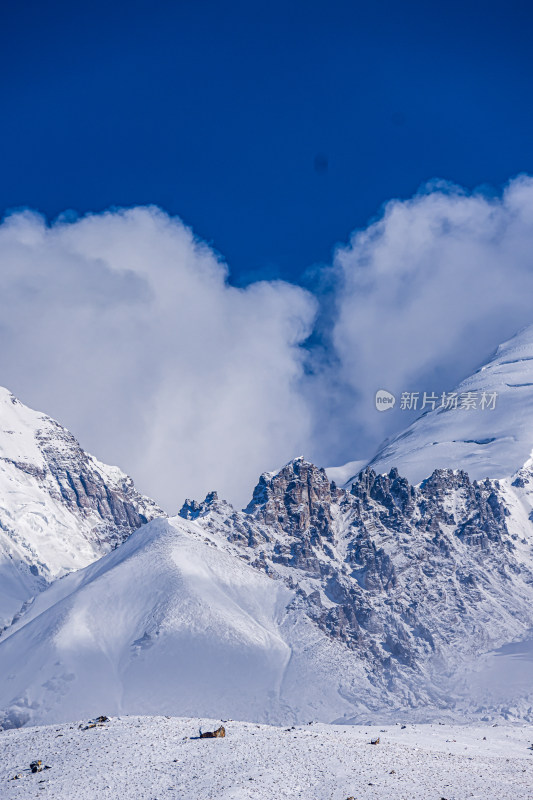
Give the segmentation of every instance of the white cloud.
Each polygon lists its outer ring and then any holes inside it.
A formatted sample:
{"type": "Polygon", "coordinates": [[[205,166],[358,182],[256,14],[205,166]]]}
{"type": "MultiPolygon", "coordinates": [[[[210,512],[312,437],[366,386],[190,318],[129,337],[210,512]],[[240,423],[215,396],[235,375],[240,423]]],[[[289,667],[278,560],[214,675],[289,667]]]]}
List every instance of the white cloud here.
{"type": "Polygon", "coordinates": [[[26,402],[51,414],[73,430],[84,446],[102,459],[119,464],[132,473],[141,488],[158,499],[170,510],[176,510],[186,495],[198,498],[214,487],[237,503],[246,503],[258,474],[291,458],[309,438],[310,415],[298,385],[302,375],[302,352],[298,346],[311,330],[316,304],[306,291],[281,282],[259,282],[243,290],[227,285],[227,268],[182,223],[151,207],[88,216],[75,222],[60,221],[49,228],[39,215],[26,212],[8,217],[0,228],[0,380],[26,402]]]}
{"type": "Polygon", "coordinates": [[[408,421],[405,416],[375,411],[374,392],[381,388],[392,391],[449,389],[473,369],[503,340],[533,320],[533,179],[524,177],[511,182],[500,198],[466,193],[455,187],[435,184],[408,201],[390,201],[379,220],[353,235],[349,245],[337,251],[333,266],[318,277],[316,294],[330,325],[321,346],[308,353],[302,346],[315,324],[317,301],[309,291],[283,282],[257,282],[242,290],[229,285],[227,267],[179,221],[152,207],[113,211],[48,225],[41,216],[26,211],[9,216],[0,226],[0,381],[27,403],[57,417],[100,459],[119,464],[133,475],[140,488],[174,511],[186,496],[201,498],[211,488],[238,504],[246,504],[257,476],[301,453],[325,465],[371,456],[383,437],[408,421]]]}
{"type": "Polygon", "coordinates": [[[335,262],[339,283],[333,331],[334,348],[339,360],[334,376],[343,388],[342,412],[345,429],[351,431],[352,445],[345,449],[344,457],[358,457],[357,447],[370,451],[381,438],[407,417],[375,413],[374,394],[380,387],[393,391],[452,389],[459,380],[474,370],[501,341],[533,321],[533,179],[524,176],[511,182],[500,197],[466,193],[459,188],[444,184],[434,184],[410,200],[388,202],[382,217],[367,228],[354,234],[349,245],[337,251],[335,262]]]}

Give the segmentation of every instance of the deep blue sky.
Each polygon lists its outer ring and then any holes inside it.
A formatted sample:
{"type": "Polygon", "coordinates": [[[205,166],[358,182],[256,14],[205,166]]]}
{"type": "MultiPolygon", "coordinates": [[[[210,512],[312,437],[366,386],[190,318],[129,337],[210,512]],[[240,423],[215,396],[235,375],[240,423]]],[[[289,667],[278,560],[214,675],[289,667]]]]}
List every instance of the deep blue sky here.
{"type": "Polygon", "coordinates": [[[0,210],[28,205],[53,217],[65,209],[98,211],[110,206],[154,203],[179,216],[228,259],[234,282],[279,275],[296,281],[308,265],[329,259],[333,245],[367,222],[388,198],[409,196],[428,178],[441,177],[472,187],[485,183],[497,186],[519,172],[533,172],[533,112],[531,27],[533,14],[529,3],[327,2],[190,2],[150,0],[99,3],[24,2],[2,3],[0,25],[1,122],[0,127],[0,210]]]}

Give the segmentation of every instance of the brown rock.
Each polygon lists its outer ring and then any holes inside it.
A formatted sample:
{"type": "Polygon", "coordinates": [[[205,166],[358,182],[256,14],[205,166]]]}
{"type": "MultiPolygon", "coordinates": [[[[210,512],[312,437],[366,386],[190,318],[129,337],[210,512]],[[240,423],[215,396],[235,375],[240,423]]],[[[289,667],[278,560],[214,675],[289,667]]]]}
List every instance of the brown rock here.
{"type": "Polygon", "coordinates": [[[222,738],[226,736],[225,728],[221,725],[219,728],[212,732],[206,732],[202,733],[200,730],[200,739],[209,738],[222,738]]]}

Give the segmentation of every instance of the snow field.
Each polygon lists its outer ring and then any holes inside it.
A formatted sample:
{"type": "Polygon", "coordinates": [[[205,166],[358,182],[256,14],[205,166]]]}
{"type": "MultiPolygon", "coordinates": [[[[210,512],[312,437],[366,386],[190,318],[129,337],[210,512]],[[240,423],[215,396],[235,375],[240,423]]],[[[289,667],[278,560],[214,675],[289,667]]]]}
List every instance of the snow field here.
{"type": "Polygon", "coordinates": [[[294,728],[282,728],[225,720],[226,738],[201,740],[197,738],[199,729],[213,730],[221,720],[156,717],[125,717],[112,719],[100,727],[82,731],[75,723],[0,732],[0,797],[27,800],[38,796],[58,800],[121,800],[128,797],[137,800],[211,800],[283,800],[294,797],[310,800],[426,800],[481,798],[488,800],[525,800],[533,797],[533,750],[529,749],[533,736],[533,726],[464,726],[452,725],[333,726],[315,723],[294,728]],[[38,758],[51,769],[31,775],[28,764],[38,758]],[[381,744],[372,746],[369,741],[379,735],[381,744]]]}

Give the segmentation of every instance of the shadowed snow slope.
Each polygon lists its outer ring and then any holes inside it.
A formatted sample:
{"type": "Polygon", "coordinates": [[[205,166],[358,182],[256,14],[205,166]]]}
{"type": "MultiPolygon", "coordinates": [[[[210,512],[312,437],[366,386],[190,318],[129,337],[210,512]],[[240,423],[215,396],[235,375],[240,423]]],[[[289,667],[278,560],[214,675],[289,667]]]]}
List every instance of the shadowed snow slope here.
{"type": "Polygon", "coordinates": [[[6,632],[0,646],[0,668],[3,678],[0,689],[0,708],[5,710],[3,724],[9,726],[32,721],[55,721],[96,714],[100,708],[109,713],[149,713],[163,709],[171,713],[206,713],[262,720],[308,718],[316,714],[337,716],[350,707],[328,683],[327,663],[312,670],[313,654],[306,659],[308,670],[302,683],[300,649],[319,649],[326,638],[306,619],[292,619],[287,607],[294,595],[282,582],[272,580],[210,542],[196,523],[177,519],[173,521],[155,520],[135,533],[121,547],[85,569],[69,575],[38,596],[25,615],[6,632]]]}
{"type": "Polygon", "coordinates": [[[0,629],[9,624],[22,605],[56,578],[90,563],[123,541],[134,530],[148,520],[163,513],[154,503],[136,492],[131,479],[117,468],[104,465],[83,451],[73,436],[54,420],[23,405],[10,392],[0,387],[0,629]]]}
{"type": "MultiPolygon", "coordinates": [[[[477,393],[478,403],[482,392],[498,392],[495,409],[438,409],[427,412],[405,430],[383,446],[369,463],[377,473],[384,473],[395,467],[413,483],[418,483],[428,477],[437,468],[465,470],[472,479],[509,477],[526,464],[533,448],[533,326],[529,326],[500,346],[492,359],[455,389],[459,394],[470,392],[477,393]]],[[[403,413],[395,409],[392,413],[403,413]]]]}

